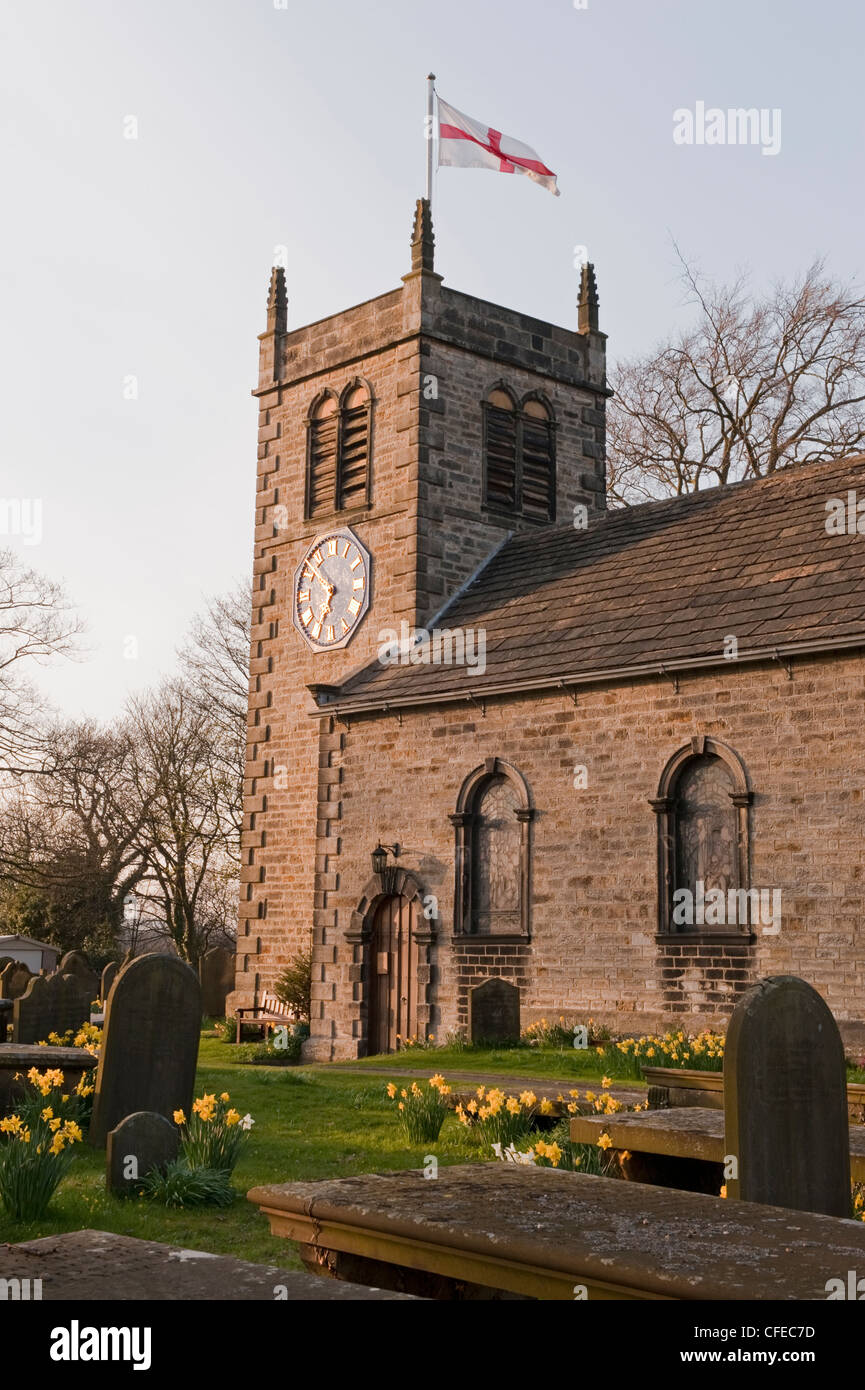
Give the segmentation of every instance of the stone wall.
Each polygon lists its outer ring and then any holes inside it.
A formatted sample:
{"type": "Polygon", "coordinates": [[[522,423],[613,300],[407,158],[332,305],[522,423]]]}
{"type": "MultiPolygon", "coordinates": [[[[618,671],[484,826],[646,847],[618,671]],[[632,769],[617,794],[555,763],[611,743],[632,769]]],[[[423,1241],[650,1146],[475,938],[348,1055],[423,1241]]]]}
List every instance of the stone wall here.
{"type": "Polygon", "coordinates": [[[440,1036],[465,1024],[468,988],[486,973],[517,981],[523,988],[523,1026],[539,1017],[588,1016],[623,1031],[721,1023],[746,985],[764,975],[795,973],[816,986],[842,1024],[865,1023],[865,744],[860,733],[865,674],[860,656],[797,659],[791,681],[778,663],[680,675],[678,692],[663,678],[578,689],[576,706],[568,694],[492,699],[483,712],[468,703],[352,718],[348,728],[324,720],[331,806],[328,824],[328,885],[317,963],[311,1054],[345,1056],[363,1049],[365,1006],[358,947],[343,940],[370,874],[369,852],[378,839],[404,847],[398,861],[437,902],[439,917],[432,954],[431,1031],[440,1036]],[[753,793],[750,817],[751,887],[781,889],[781,934],[701,943],[657,936],[657,824],[650,802],[670,755],[702,733],[732,746],[744,763],[753,793]],[[463,780],[490,756],[513,764],[527,780],[533,798],[531,936],[529,942],[484,942],[476,937],[453,940],[454,830],[449,820],[463,780]],[[588,786],[574,789],[576,765],[586,766],[588,786]]]}

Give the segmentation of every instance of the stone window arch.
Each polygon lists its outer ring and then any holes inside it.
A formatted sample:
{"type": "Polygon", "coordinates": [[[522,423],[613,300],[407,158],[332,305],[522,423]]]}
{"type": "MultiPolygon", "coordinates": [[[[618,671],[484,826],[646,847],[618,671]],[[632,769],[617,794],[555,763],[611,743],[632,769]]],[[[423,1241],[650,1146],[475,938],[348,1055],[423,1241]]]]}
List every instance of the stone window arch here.
{"type": "Polygon", "coordinates": [[[339,396],[329,387],[314,397],[307,416],[306,517],[312,519],[367,506],[371,499],[371,481],[372,389],[365,379],[358,376],[347,384],[339,396]]]}
{"type": "Polygon", "coordinates": [[[466,778],[459,793],[456,810],[450,817],[455,830],[455,900],[454,931],[456,935],[526,937],[530,934],[531,825],[535,814],[527,784],[519,771],[499,758],[489,758],[466,778]]]}
{"type": "Polygon", "coordinates": [[[735,751],[717,740],[698,735],[674,754],[661,775],[657,795],[650,802],[658,821],[658,929],[661,936],[727,933],[751,934],[749,811],[753,798],[744,764],[735,751]],[[724,908],[718,921],[720,900],[723,895],[724,908]],[[685,911],[691,901],[690,921],[685,911]]]}
{"type": "Polygon", "coordinates": [[[505,382],[498,382],[489,391],[483,405],[484,427],[483,455],[484,459],[483,490],[485,508],[544,523],[555,520],[556,465],[555,448],[555,417],[550,401],[539,391],[529,392],[520,400],[505,382]]]}

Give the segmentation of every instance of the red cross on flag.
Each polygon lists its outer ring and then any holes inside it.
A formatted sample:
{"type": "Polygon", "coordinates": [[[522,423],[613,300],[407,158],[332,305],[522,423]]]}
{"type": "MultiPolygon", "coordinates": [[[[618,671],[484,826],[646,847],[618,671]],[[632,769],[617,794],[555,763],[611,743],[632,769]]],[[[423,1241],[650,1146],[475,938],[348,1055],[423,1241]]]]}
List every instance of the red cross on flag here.
{"type": "Polygon", "coordinates": [[[509,174],[523,174],[557,196],[556,176],[539,158],[534,150],[522,143],[470,118],[438,98],[438,165],[471,168],[486,168],[509,174]]]}

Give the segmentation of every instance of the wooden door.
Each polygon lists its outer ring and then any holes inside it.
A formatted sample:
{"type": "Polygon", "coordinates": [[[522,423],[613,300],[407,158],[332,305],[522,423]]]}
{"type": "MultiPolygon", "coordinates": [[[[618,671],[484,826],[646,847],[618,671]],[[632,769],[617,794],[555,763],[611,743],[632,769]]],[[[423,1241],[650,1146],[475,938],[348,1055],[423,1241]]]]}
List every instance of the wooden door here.
{"type": "Polygon", "coordinates": [[[417,1025],[417,977],[418,949],[414,928],[414,908],[405,897],[393,896],[382,900],[375,913],[369,945],[370,986],[369,1001],[368,1048],[369,1055],[397,1050],[401,1040],[415,1036],[417,1025]]]}

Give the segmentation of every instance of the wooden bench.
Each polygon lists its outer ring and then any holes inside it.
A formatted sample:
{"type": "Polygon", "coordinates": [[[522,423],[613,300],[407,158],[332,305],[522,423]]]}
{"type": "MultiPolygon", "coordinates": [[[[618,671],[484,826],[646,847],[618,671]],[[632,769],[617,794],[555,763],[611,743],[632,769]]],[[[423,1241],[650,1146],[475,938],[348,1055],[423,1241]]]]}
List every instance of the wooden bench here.
{"type": "Polygon", "coordinates": [[[269,1030],[276,1026],[288,1026],[293,1020],[293,1016],[288,1005],[269,992],[263,991],[260,1004],[239,1008],[235,1010],[237,1024],[236,1043],[240,1044],[242,1026],[251,1025],[261,1026],[265,1040],[269,1030]]]}
{"type": "Polygon", "coordinates": [[[515,1297],[562,1301],[584,1296],[598,1300],[826,1300],[827,1282],[851,1269],[865,1270],[865,1224],[836,1218],[556,1170],[489,1162],[440,1168],[436,1179],[426,1180],[422,1171],[404,1171],[342,1179],[255,1187],[247,1195],[269,1219],[272,1233],[298,1242],[305,1265],[340,1278],[440,1299],[491,1299],[515,1297]]]}
{"type": "MultiPolygon", "coordinates": [[[[724,1111],[707,1107],[679,1107],[670,1109],[604,1116],[575,1116],[570,1123],[570,1137],[573,1142],[595,1144],[604,1132],[610,1137],[612,1149],[630,1155],[622,1164],[623,1175],[631,1181],[650,1183],[691,1191],[718,1193],[723,1182],[723,1163],[726,1152],[724,1111]]],[[[855,1126],[850,1129],[851,1178],[855,1182],[865,1182],[865,1127],[855,1126]]]]}

